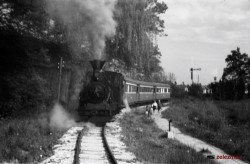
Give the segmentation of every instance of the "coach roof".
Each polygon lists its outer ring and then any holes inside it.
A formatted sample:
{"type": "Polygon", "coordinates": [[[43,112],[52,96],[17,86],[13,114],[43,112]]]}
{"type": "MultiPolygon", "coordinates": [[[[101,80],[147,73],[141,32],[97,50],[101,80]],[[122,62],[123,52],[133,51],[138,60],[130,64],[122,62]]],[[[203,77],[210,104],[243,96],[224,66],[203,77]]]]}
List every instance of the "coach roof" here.
{"type": "Polygon", "coordinates": [[[165,87],[170,87],[170,85],[168,84],[160,83],[148,82],[136,80],[126,77],[124,77],[125,81],[129,83],[142,85],[149,86],[165,87]]]}

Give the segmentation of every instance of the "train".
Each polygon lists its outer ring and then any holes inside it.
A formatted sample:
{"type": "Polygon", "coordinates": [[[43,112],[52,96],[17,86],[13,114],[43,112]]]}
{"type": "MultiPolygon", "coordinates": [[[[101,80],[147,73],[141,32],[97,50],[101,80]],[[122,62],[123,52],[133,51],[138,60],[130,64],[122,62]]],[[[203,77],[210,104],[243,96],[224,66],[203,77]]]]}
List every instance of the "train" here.
{"type": "Polygon", "coordinates": [[[134,105],[151,103],[155,100],[161,100],[161,102],[169,101],[170,97],[170,84],[159,83],[140,81],[125,77],[123,74],[115,72],[109,71],[102,71],[103,66],[105,63],[105,61],[99,60],[92,60],[90,62],[93,69],[93,73],[90,81],[89,82],[80,93],[79,100],[78,114],[83,115],[113,115],[119,112],[119,110],[125,106],[124,100],[126,100],[129,105],[134,105]]]}

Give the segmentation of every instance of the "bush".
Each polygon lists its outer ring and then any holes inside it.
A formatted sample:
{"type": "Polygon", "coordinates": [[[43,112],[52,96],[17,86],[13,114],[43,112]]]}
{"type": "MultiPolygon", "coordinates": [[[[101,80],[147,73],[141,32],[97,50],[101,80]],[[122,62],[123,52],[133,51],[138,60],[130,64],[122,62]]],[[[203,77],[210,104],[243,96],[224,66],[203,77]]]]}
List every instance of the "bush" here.
{"type": "Polygon", "coordinates": [[[0,99],[0,114],[4,117],[16,116],[26,114],[31,114],[44,110],[45,106],[49,104],[51,97],[51,91],[47,88],[46,81],[33,70],[32,69],[28,69],[23,72],[15,74],[15,75],[8,76],[3,79],[3,81],[5,88],[0,88],[3,92],[2,96],[0,99]]]}
{"type": "Polygon", "coordinates": [[[142,123],[147,124],[151,124],[155,121],[150,117],[146,116],[142,116],[141,119],[142,119],[142,123]]]}
{"type": "Polygon", "coordinates": [[[243,99],[245,90],[245,85],[241,78],[240,80],[228,80],[220,81],[216,83],[212,83],[210,84],[212,91],[212,95],[214,99],[219,100],[239,100],[243,99]]]}
{"type": "Polygon", "coordinates": [[[184,98],[187,96],[187,92],[186,94],[184,86],[180,85],[178,85],[172,84],[171,87],[171,97],[176,98],[184,98]]]}
{"type": "Polygon", "coordinates": [[[59,137],[61,137],[64,131],[54,129],[50,129],[48,120],[40,117],[29,117],[31,118],[13,119],[8,119],[0,120],[0,132],[1,130],[0,137],[0,163],[4,162],[17,163],[35,163],[42,160],[45,157],[49,157],[52,153],[52,147],[57,141],[59,137]]]}
{"type": "Polygon", "coordinates": [[[224,109],[226,113],[226,118],[228,119],[229,123],[234,125],[237,124],[245,124],[250,123],[250,102],[247,100],[243,101],[240,101],[231,103],[229,102],[220,102],[218,103],[220,107],[224,109]]]}
{"type": "Polygon", "coordinates": [[[199,84],[195,84],[194,82],[191,86],[190,85],[188,89],[189,91],[189,95],[197,98],[202,98],[203,90],[201,85],[199,84]]]}
{"type": "Polygon", "coordinates": [[[247,92],[248,90],[247,97],[250,98],[250,82],[247,86],[247,92]]]}

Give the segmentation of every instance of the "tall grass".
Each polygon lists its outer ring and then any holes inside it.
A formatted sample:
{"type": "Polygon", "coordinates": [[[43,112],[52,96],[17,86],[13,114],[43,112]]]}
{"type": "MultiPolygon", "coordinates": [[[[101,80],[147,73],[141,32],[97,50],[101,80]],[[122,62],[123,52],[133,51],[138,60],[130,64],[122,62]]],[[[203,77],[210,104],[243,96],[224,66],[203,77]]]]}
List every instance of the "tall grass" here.
{"type": "Polygon", "coordinates": [[[52,153],[52,146],[56,143],[58,138],[62,136],[62,135],[65,130],[50,129],[47,117],[28,117],[30,118],[8,119],[4,119],[0,120],[0,163],[5,162],[33,163],[39,161],[40,161],[46,157],[50,156],[52,153]]]}
{"type": "Polygon", "coordinates": [[[250,110],[248,101],[234,102],[226,101],[228,102],[220,102],[204,100],[205,101],[194,99],[186,99],[180,100],[176,99],[172,101],[169,109],[163,112],[163,117],[173,120],[173,124],[181,129],[181,131],[206,141],[211,144],[220,147],[228,153],[232,155],[240,155],[244,161],[245,160],[250,161],[250,124],[249,126],[250,118],[250,110]]]}
{"type": "Polygon", "coordinates": [[[164,132],[156,127],[154,120],[149,117],[145,116],[145,111],[139,110],[135,110],[130,113],[126,113],[120,121],[122,128],[122,133],[124,137],[123,139],[125,143],[128,147],[129,151],[133,152],[142,163],[215,163],[211,160],[207,159],[200,153],[195,152],[195,151],[188,147],[183,145],[176,140],[168,139],[164,136],[166,136],[164,132]]]}

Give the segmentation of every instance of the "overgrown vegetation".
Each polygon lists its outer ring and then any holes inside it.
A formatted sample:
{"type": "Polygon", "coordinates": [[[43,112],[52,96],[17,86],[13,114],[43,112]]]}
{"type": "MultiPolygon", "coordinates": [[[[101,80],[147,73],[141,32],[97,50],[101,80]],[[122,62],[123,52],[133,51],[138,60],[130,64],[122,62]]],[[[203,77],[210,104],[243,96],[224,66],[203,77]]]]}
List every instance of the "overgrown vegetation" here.
{"type": "Polygon", "coordinates": [[[2,53],[0,57],[0,103],[0,117],[15,117],[19,115],[35,113],[43,111],[53,102],[53,93],[54,89],[49,85],[50,79],[46,78],[46,74],[41,73],[42,70],[48,72],[47,70],[52,66],[51,70],[55,69],[53,65],[58,54],[57,50],[61,47],[53,43],[48,44],[44,41],[33,37],[24,36],[20,34],[15,31],[2,30],[0,29],[0,34],[1,38],[0,42],[0,46],[2,53]]]}
{"type": "Polygon", "coordinates": [[[211,144],[221,148],[231,155],[240,155],[243,160],[250,161],[250,101],[229,102],[231,101],[218,101],[203,100],[205,101],[189,98],[191,99],[185,99],[179,100],[177,99],[171,100],[171,104],[169,109],[163,112],[163,117],[173,120],[173,124],[179,128],[185,133],[201,139],[206,141],[211,144]]]}
{"type": "Polygon", "coordinates": [[[10,119],[0,119],[0,159],[0,163],[6,162],[15,163],[34,163],[39,161],[52,155],[52,146],[57,143],[59,139],[65,131],[65,130],[52,129],[49,127],[49,123],[46,115],[28,118],[10,119]]]}
{"type": "Polygon", "coordinates": [[[145,110],[141,109],[140,111],[136,110],[131,113],[126,113],[120,121],[120,125],[122,126],[122,133],[124,137],[124,142],[128,147],[129,151],[133,152],[142,163],[214,163],[213,161],[206,158],[200,153],[196,152],[192,149],[179,143],[177,140],[167,139],[165,134],[162,130],[158,129],[152,118],[145,116],[145,110]]]}

